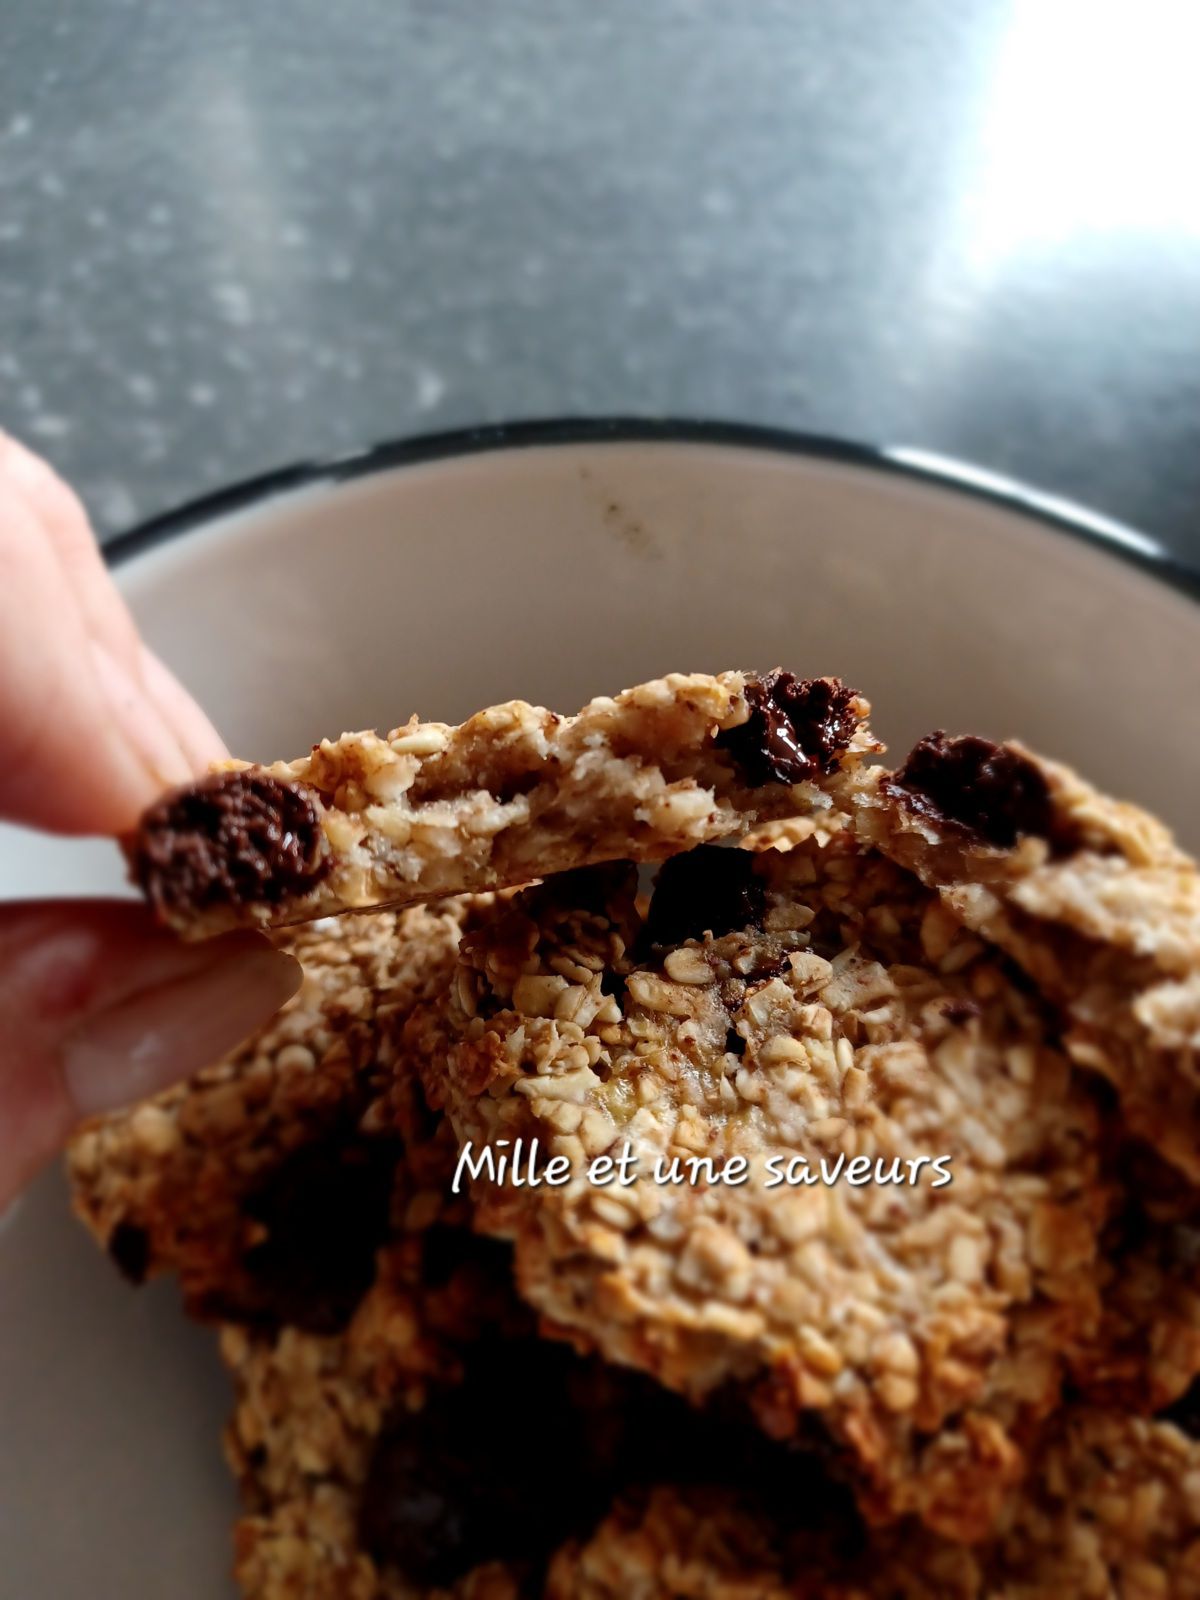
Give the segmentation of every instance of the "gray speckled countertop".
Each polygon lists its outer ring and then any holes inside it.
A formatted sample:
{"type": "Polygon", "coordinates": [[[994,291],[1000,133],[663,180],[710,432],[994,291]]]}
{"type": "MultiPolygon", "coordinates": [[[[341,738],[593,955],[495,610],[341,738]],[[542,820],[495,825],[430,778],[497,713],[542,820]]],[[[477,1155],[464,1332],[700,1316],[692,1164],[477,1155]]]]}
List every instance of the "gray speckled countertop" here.
{"type": "Polygon", "coordinates": [[[48,0],[7,10],[0,53],[0,423],[33,442],[77,483],[103,534],[241,476],[390,437],[484,421],[588,413],[688,414],[771,423],[956,454],[1128,519],[1200,563],[1200,109],[1191,81],[1200,40],[1194,9],[1152,0],[1096,8],[1083,0],[736,0],[211,0],[183,7],[126,0],[48,0]]]}

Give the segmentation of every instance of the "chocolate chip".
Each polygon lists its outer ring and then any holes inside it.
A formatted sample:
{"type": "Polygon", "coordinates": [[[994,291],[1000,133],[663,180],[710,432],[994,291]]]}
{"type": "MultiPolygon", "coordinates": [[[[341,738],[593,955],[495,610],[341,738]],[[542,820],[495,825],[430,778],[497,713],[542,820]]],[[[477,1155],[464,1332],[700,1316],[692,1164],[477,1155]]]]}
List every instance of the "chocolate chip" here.
{"type": "Polygon", "coordinates": [[[942,1015],[953,1025],[960,1026],[981,1015],[981,1008],[977,1002],[965,997],[959,997],[948,1000],[942,1007],[942,1015]]]}
{"type": "Polygon", "coordinates": [[[728,751],[740,768],[747,784],[754,788],[769,783],[793,784],[834,770],[839,755],[846,750],[858,726],[854,692],[836,679],[797,680],[792,673],[776,669],[761,676],[747,678],[745,693],[750,712],[747,722],[718,734],[715,745],[728,751]]]}
{"type": "Polygon", "coordinates": [[[898,772],[884,782],[886,790],[901,797],[915,812],[956,824],[996,847],[1009,848],[1024,834],[1048,835],[1053,825],[1053,812],[1048,784],[1036,764],[1010,746],[975,736],[949,737],[941,729],[918,741],[898,772]]]}
{"type": "Polygon", "coordinates": [[[123,1222],[118,1224],[109,1236],[106,1247],[109,1255],[124,1277],[135,1285],[140,1285],[145,1282],[149,1265],[149,1238],[145,1230],[133,1224],[123,1222]]]}
{"type": "Polygon", "coordinates": [[[475,1348],[460,1386],[434,1392],[419,1413],[398,1413],[378,1440],[361,1503],[360,1532],[365,1547],[377,1561],[394,1566],[406,1579],[425,1584],[450,1584],[486,1560],[543,1561],[574,1528],[585,1529],[604,1508],[586,1458],[580,1416],[567,1391],[567,1371],[579,1361],[567,1348],[535,1340],[493,1341],[475,1348]]]}
{"type": "Polygon", "coordinates": [[[735,1393],[701,1411],[645,1375],[580,1357],[566,1345],[530,1338],[488,1340],[472,1349],[461,1385],[433,1392],[421,1412],[400,1411],[390,1419],[374,1450],[361,1505],[360,1535],[365,1548],[380,1564],[392,1566],[411,1582],[450,1585],[487,1560],[521,1563],[534,1576],[567,1536],[588,1532],[619,1492],[657,1482],[734,1488],[789,1528],[856,1526],[851,1498],[812,1453],[764,1437],[735,1393]]]}
{"type": "Polygon", "coordinates": [[[618,916],[624,907],[636,894],[638,868],[631,860],[617,860],[552,874],[534,888],[523,893],[520,898],[521,905],[528,907],[537,920],[560,914],[573,916],[578,912],[588,912],[608,920],[618,916]]]}
{"type": "Polygon", "coordinates": [[[246,1215],[265,1229],[265,1237],[246,1252],[244,1264],[254,1288],[254,1306],[245,1308],[246,1320],[293,1325],[320,1335],[335,1332],[345,1326],[374,1277],[375,1253],[384,1241],[388,1226],[391,1185],[398,1154],[397,1143],[385,1138],[365,1139],[340,1133],[293,1153],[243,1205],[246,1215]]]}
{"type": "Polygon", "coordinates": [[[735,1390],[719,1393],[700,1409],[649,1384],[629,1409],[635,1420],[628,1424],[622,1463],[625,1479],[668,1482],[700,1488],[728,1487],[744,1495],[749,1503],[792,1531],[857,1529],[860,1525],[851,1492],[831,1477],[828,1464],[837,1460],[836,1450],[826,1447],[827,1462],[815,1446],[826,1442],[815,1428],[801,1442],[770,1440],[751,1418],[743,1397],[735,1390]]]}
{"type": "Polygon", "coordinates": [[[765,891],[754,871],[754,854],[740,849],[705,845],[666,860],[659,872],[645,921],[641,942],[646,946],[673,946],[711,931],[716,938],[730,931],[759,925],[765,909],[765,891]]]}
{"type": "Polygon", "coordinates": [[[256,902],[275,903],[311,890],[329,871],[328,852],[320,822],[318,797],[306,786],[249,770],[217,773],[164,797],[143,814],[132,853],[131,866],[134,879],[159,912],[195,913],[215,906],[240,906],[256,902]]]}
{"type": "Polygon", "coordinates": [[[361,1501],[359,1527],[363,1547],[378,1563],[392,1565],[409,1579],[421,1584],[449,1583],[475,1565],[499,1555],[498,1545],[504,1543],[504,1530],[492,1508],[485,1449],[473,1444],[473,1429],[481,1425],[458,1413],[458,1408],[431,1400],[421,1412],[384,1432],[377,1442],[361,1501]]]}

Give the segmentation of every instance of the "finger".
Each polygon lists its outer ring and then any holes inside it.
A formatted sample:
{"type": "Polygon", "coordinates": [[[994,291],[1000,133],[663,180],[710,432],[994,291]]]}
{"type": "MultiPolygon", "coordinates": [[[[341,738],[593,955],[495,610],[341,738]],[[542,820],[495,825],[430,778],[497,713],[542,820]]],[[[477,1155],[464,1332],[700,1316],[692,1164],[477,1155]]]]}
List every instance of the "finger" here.
{"type": "Polygon", "coordinates": [[[127,719],[129,731],[144,760],[156,771],[166,767],[171,781],[183,781],[228,755],[222,742],[195,702],[140,641],[135,623],[104,562],[81,502],[46,462],[0,430],[0,489],[23,499],[30,515],[29,525],[48,537],[87,632],[99,650],[100,685],[127,719]]]}
{"type": "Polygon", "coordinates": [[[48,536],[90,635],[101,643],[135,675],[140,639],[130,611],[111,578],[80,500],[46,462],[0,429],[0,483],[25,502],[33,524],[48,536]]]}
{"type": "Polygon", "coordinates": [[[266,1020],[298,990],[302,974],[298,963],[257,934],[238,934],[187,946],[157,928],[147,908],[126,901],[0,904],[0,1209],[63,1144],[80,1118],[135,1101],[216,1061],[266,1020]]]}
{"type": "Polygon", "coordinates": [[[124,830],[162,789],[195,775],[180,743],[121,657],[90,635],[74,595],[64,583],[55,551],[23,499],[0,482],[0,815],[55,830],[110,833],[124,830]]]}
{"type": "Polygon", "coordinates": [[[141,680],[147,693],[168,725],[172,728],[184,754],[195,774],[202,774],[213,764],[229,757],[223,741],[203,711],[166,666],[148,647],[142,644],[140,648],[141,680]]]}

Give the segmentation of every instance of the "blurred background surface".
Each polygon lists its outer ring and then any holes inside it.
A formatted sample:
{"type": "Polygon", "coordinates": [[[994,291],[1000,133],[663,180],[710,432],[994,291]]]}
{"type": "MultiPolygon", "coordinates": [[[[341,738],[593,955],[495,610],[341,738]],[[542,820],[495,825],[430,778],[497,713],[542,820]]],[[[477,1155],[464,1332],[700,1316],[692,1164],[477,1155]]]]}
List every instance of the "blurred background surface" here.
{"type": "Polygon", "coordinates": [[[256,0],[174,6],[142,0],[23,0],[0,25],[0,422],[48,455],[80,488],[103,535],[241,476],[393,437],[495,420],[603,413],[703,416],[793,427],[963,457],[1130,521],[1200,565],[1200,98],[1194,91],[1200,9],[1170,0],[907,0],[751,0],[256,0]]]}

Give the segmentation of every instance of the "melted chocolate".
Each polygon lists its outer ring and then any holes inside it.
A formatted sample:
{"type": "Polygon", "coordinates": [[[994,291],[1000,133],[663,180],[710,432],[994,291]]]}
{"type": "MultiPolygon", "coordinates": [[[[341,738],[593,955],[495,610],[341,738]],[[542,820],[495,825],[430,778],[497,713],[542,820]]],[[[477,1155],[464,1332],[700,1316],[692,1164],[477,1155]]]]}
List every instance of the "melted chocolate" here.
{"type": "Polygon", "coordinates": [[[793,784],[832,771],[854,735],[859,722],[854,707],[856,693],[835,679],[797,680],[792,673],[776,669],[761,676],[747,678],[745,693],[750,712],[747,722],[718,734],[716,744],[731,754],[748,785],[755,788],[770,783],[793,784]]]}
{"type": "Polygon", "coordinates": [[[899,794],[912,810],[956,825],[998,848],[1011,848],[1023,834],[1049,835],[1053,825],[1053,811],[1047,782],[1035,764],[1012,747],[975,736],[949,737],[941,729],[918,741],[900,769],[884,783],[890,793],[899,794]]]}
{"type": "Polygon", "coordinates": [[[324,878],[330,867],[315,793],[305,786],[249,770],[215,773],[160,800],[143,814],[132,856],[132,874],[158,911],[192,913],[216,906],[240,906],[257,902],[273,904],[308,891],[324,878]]]}
{"type": "Polygon", "coordinates": [[[703,845],[667,860],[660,869],[647,912],[641,942],[645,946],[673,946],[711,931],[714,937],[760,924],[765,908],[765,891],[754,871],[754,854],[740,849],[703,845]]]}

